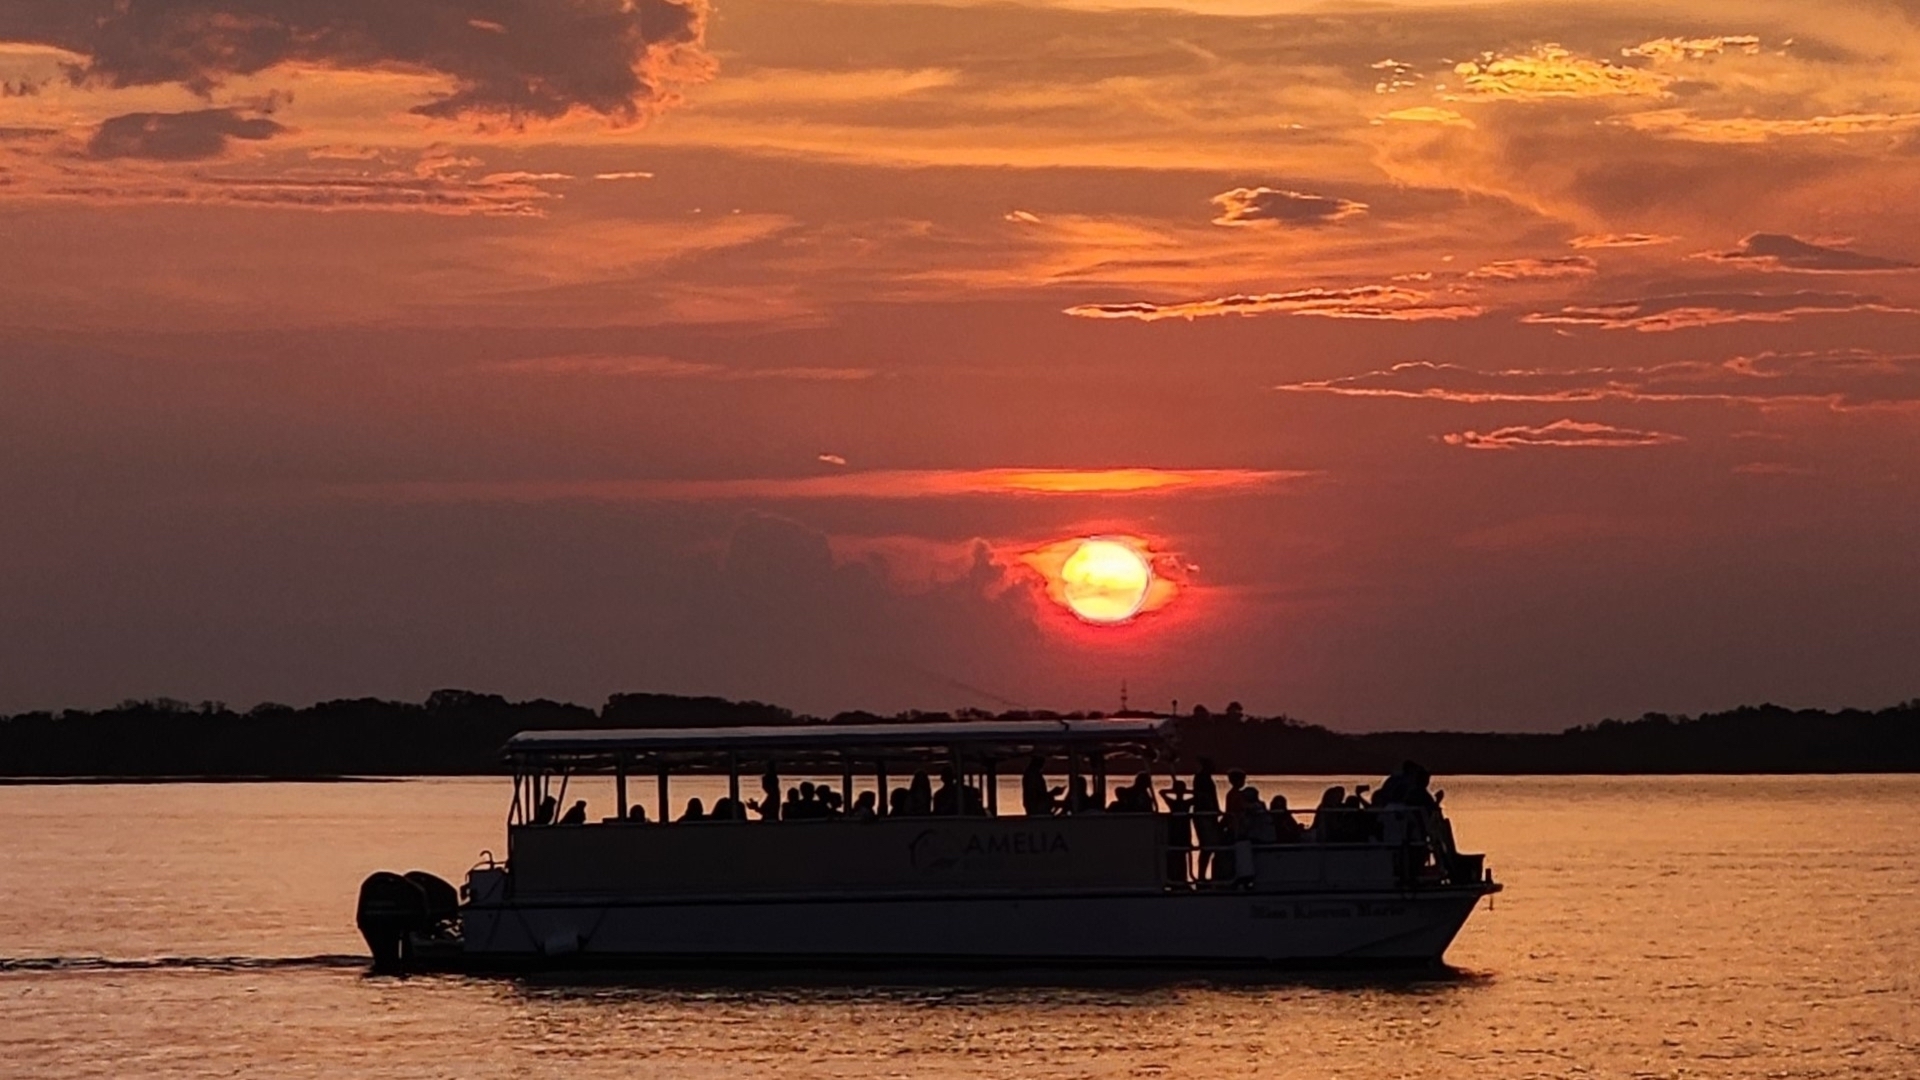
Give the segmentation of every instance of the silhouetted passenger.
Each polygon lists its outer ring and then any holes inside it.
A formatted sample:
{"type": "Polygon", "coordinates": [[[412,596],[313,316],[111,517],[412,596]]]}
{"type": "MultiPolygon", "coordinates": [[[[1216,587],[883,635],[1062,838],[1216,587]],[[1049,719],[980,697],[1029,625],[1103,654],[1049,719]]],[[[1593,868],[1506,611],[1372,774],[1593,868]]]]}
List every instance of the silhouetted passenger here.
{"type": "Polygon", "coordinates": [[[932,811],[935,815],[948,816],[959,814],[961,809],[961,794],[954,770],[950,766],[941,768],[940,787],[934,791],[932,798],[932,811]]]}
{"type": "Polygon", "coordinates": [[[877,800],[876,793],[872,791],[864,791],[857,796],[852,809],[847,815],[850,820],[863,821],[873,821],[876,817],[876,810],[877,800]]]}
{"type": "Polygon", "coordinates": [[[704,804],[700,798],[694,797],[688,800],[682,814],[677,820],[681,822],[697,822],[705,820],[706,816],[704,804]]]}
{"type": "Polygon", "coordinates": [[[1346,792],[1344,787],[1336,785],[1326,789],[1315,811],[1310,829],[1312,840],[1323,843],[1343,842],[1345,833],[1343,822],[1345,815],[1346,792]]]}
{"type": "Polygon", "coordinates": [[[1109,809],[1117,812],[1140,813],[1154,813],[1157,808],[1152,790],[1150,774],[1137,774],[1132,783],[1117,790],[1109,809]]]}
{"type": "Polygon", "coordinates": [[[1065,801],[1065,812],[1069,814],[1080,814],[1096,812],[1100,809],[1098,802],[1092,796],[1087,778],[1081,775],[1074,775],[1070,779],[1068,792],[1065,801]]]}
{"type": "Polygon", "coordinates": [[[911,792],[906,788],[898,788],[891,791],[889,798],[889,815],[895,817],[912,816],[912,799],[911,792]]]}
{"type": "Polygon", "coordinates": [[[1285,795],[1276,793],[1269,802],[1269,813],[1275,835],[1275,843],[1298,843],[1306,838],[1306,831],[1292,814],[1285,795]]]}
{"type": "Polygon", "coordinates": [[[646,823],[649,819],[644,805],[635,802],[629,809],[627,820],[636,823],[646,823]]]}
{"type": "Polygon", "coordinates": [[[909,786],[909,811],[912,816],[929,816],[933,811],[933,791],[930,776],[922,769],[914,773],[909,786]]]}
{"type": "Polygon", "coordinates": [[[758,800],[750,800],[749,805],[760,817],[762,821],[774,822],[780,820],[780,806],[781,796],[779,776],[770,762],[761,779],[762,797],[758,800]]]}
{"type": "Polygon", "coordinates": [[[579,800],[570,808],[560,820],[561,825],[585,825],[587,818],[587,804],[585,800],[579,800]]]}
{"type": "Polygon", "coordinates": [[[1057,787],[1049,787],[1044,771],[1044,758],[1035,754],[1030,760],[1022,776],[1022,800],[1024,813],[1030,817],[1045,817],[1053,815],[1059,811],[1058,798],[1064,789],[1057,787]]]}
{"type": "Polygon", "coordinates": [[[1210,758],[1202,758],[1198,760],[1199,770],[1194,774],[1192,804],[1193,826],[1200,849],[1196,874],[1197,880],[1209,880],[1212,861],[1224,839],[1220,815],[1221,806],[1214,771],[1214,764],[1210,758]]]}
{"type": "Polygon", "coordinates": [[[1275,823],[1266,805],[1261,799],[1258,789],[1248,784],[1240,789],[1238,796],[1242,809],[1242,838],[1257,844],[1273,844],[1277,838],[1275,823]]]}
{"type": "Polygon", "coordinates": [[[1368,812],[1370,805],[1366,796],[1370,785],[1357,785],[1354,791],[1346,800],[1345,807],[1348,812],[1341,820],[1340,829],[1344,832],[1345,842],[1357,843],[1380,839],[1380,825],[1379,816],[1368,812]]]}
{"type": "Polygon", "coordinates": [[[1185,884],[1188,878],[1189,854],[1192,844],[1192,797],[1184,780],[1175,777],[1172,786],[1160,794],[1168,812],[1167,838],[1168,848],[1166,855],[1167,876],[1170,883],[1185,884]]]}
{"type": "Polygon", "coordinates": [[[540,800],[534,814],[533,825],[549,825],[554,824],[558,810],[558,800],[550,795],[540,800]]]}
{"type": "Polygon", "coordinates": [[[712,821],[731,822],[747,820],[744,807],[736,800],[730,797],[724,796],[717,800],[708,815],[707,820],[712,821]]]}

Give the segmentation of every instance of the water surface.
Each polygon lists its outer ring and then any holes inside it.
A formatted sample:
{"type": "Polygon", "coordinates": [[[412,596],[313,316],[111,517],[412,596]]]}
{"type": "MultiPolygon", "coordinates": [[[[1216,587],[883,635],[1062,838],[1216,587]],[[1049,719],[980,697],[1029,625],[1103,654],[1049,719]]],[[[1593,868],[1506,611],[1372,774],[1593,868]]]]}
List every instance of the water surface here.
{"type": "MultiPolygon", "coordinates": [[[[1061,986],[645,986],[597,981],[366,977],[351,917],[356,887],[367,870],[425,868],[453,879],[502,836],[507,796],[499,780],[438,780],[383,784],[0,787],[0,1071],[0,1075],[154,1077],[926,1077],[930,1076],[1275,1078],[1792,1077],[1920,1076],[1920,832],[1912,825],[1920,777],[1831,778],[1442,778],[1463,847],[1483,850],[1510,890],[1476,913],[1449,955],[1454,973],[1408,979],[1317,978],[1266,983],[1061,986]]],[[[1277,777],[1259,783],[1309,806],[1325,780],[1277,777]]]]}

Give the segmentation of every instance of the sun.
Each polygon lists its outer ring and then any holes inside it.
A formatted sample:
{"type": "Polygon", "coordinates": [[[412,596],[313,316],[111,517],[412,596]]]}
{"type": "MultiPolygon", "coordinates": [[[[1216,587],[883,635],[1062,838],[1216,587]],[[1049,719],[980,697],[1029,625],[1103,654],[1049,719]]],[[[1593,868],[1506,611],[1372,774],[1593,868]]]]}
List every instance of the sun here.
{"type": "Polygon", "coordinates": [[[1154,580],[1151,564],[1142,552],[1128,543],[1113,538],[1091,538],[1080,542],[1060,567],[1061,598],[1072,612],[1084,621],[1101,625],[1122,623],[1135,616],[1145,603],[1154,580]]]}

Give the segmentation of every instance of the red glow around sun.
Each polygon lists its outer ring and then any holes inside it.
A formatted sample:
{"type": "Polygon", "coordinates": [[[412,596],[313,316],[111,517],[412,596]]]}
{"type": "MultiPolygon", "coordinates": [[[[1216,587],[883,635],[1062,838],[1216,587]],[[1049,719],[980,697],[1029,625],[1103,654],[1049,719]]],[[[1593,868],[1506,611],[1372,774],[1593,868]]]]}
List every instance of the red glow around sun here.
{"type": "Polygon", "coordinates": [[[1048,597],[1086,625],[1115,626],[1130,623],[1143,614],[1163,608],[1180,590],[1171,576],[1155,571],[1160,558],[1143,538],[1125,535],[1071,537],[1024,554],[1023,561],[1042,576],[1048,597]]]}

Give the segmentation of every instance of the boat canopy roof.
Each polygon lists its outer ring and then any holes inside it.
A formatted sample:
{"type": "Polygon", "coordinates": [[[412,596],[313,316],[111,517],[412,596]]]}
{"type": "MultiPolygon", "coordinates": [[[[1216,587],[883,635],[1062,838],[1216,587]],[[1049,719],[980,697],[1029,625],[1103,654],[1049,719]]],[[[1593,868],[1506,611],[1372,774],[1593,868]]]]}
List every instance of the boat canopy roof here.
{"type": "Polygon", "coordinates": [[[729,727],[555,730],[521,732],[509,740],[504,752],[519,765],[612,763],[619,760],[687,763],[777,759],[788,761],[932,757],[957,751],[972,756],[998,757],[1066,749],[1148,750],[1171,740],[1172,718],[1156,716],[842,724],[822,723],[729,727]]]}

